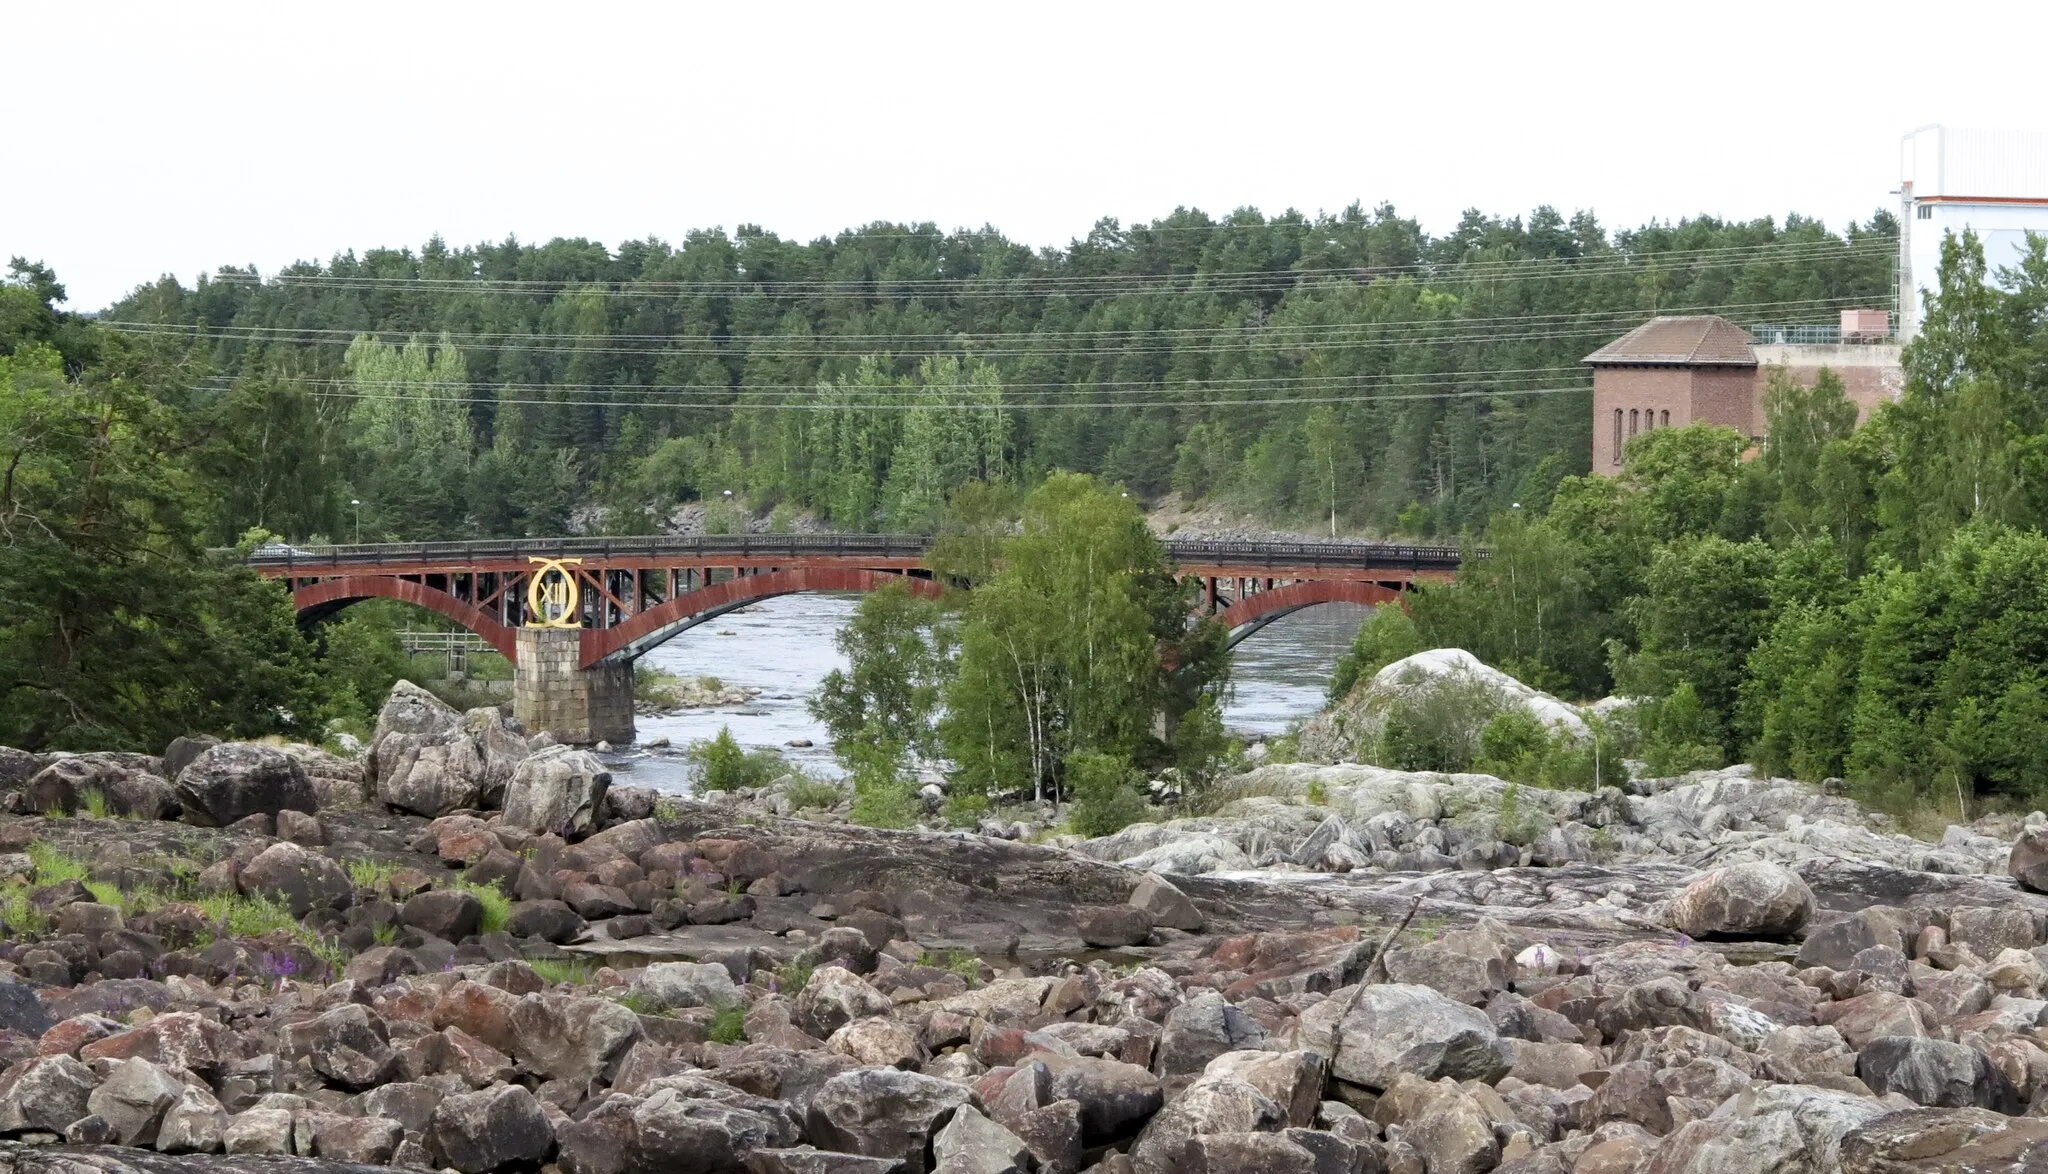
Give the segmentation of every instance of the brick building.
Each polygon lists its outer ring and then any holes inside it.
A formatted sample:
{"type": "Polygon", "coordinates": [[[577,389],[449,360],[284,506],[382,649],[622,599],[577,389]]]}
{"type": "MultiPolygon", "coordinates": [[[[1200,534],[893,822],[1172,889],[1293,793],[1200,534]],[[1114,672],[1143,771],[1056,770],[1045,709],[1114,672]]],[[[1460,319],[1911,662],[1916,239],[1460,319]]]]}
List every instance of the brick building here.
{"type": "Polygon", "coordinates": [[[1644,431],[1704,422],[1728,426],[1757,441],[1766,433],[1763,394],[1771,369],[1781,368],[1803,385],[1812,386],[1822,366],[1835,371],[1863,419],[1880,403],[1897,398],[1902,385],[1898,347],[1890,342],[1888,325],[1880,326],[1869,311],[1843,311],[1841,327],[1759,329],[1755,335],[1717,316],[1665,316],[1650,320],[1583,359],[1594,371],[1593,472],[1618,473],[1626,440],[1644,431]]]}

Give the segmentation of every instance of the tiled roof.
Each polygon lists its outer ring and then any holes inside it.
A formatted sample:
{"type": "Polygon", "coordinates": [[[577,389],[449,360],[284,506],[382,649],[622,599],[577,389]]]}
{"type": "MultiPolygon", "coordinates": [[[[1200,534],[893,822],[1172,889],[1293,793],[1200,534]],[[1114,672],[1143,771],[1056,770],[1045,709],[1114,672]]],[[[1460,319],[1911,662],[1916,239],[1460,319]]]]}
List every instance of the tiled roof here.
{"type": "Polygon", "coordinates": [[[1754,366],[1758,365],[1747,332],[1719,316],[1660,316],[1634,329],[1586,357],[1582,362],[1597,365],[1754,366]]]}

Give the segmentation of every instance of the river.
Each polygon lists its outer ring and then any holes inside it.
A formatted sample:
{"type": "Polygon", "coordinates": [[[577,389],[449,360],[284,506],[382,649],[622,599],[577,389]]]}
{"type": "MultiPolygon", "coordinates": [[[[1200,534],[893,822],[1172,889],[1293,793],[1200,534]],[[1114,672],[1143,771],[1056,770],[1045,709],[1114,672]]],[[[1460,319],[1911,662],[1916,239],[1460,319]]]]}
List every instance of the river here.
{"type": "MultiPolygon", "coordinates": [[[[852,614],[860,596],[851,594],[800,594],[773,598],[695,627],[646,654],[642,663],[685,677],[715,676],[726,684],[760,688],[760,696],[745,706],[684,711],[668,716],[637,719],[640,744],[666,737],[669,750],[625,749],[605,756],[620,782],[671,791],[687,791],[687,768],[677,752],[691,741],[713,737],[723,725],[747,748],[776,748],[805,769],[823,775],[840,775],[826,731],[807,712],[805,702],[828,672],[845,664],[832,639],[852,614]],[[809,747],[789,747],[790,742],[808,740],[809,747]]],[[[1331,671],[1368,611],[1355,604],[1325,604],[1284,617],[1238,644],[1224,715],[1229,729],[1247,735],[1275,735],[1320,708],[1331,671]]]]}

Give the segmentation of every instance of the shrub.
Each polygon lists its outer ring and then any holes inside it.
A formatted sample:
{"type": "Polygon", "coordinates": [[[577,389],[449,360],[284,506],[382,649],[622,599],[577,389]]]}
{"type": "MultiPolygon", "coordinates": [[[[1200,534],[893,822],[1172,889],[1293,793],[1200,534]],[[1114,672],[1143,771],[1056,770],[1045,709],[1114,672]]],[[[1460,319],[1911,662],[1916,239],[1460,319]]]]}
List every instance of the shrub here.
{"type": "Polygon", "coordinates": [[[1110,755],[1091,752],[1079,752],[1069,756],[1066,762],[1066,786],[1072,800],[1068,821],[1074,833],[1090,838],[1109,835],[1145,818],[1147,806],[1139,790],[1139,776],[1122,760],[1110,755]]]}
{"type": "Polygon", "coordinates": [[[806,773],[798,771],[784,789],[793,810],[817,809],[828,810],[834,807],[846,797],[846,787],[835,781],[815,778],[806,773]]]}
{"type": "Polygon", "coordinates": [[[1495,718],[1509,708],[1510,702],[1494,685],[1476,676],[1457,673],[1424,679],[1413,673],[1395,691],[1373,701],[1381,721],[1375,764],[1401,770],[1455,772],[1469,769],[1480,753],[1482,733],[1495,718]]]}
{"type": "Polygon", "coordinates": [[[853,744],[839,746],[840,759],[849,767],[854,796],[851,818],[854,823],[871,827],[902,828],[915,824],[920,805],[914,782],[905,772],[905,755],[900,745],[878,737],[856,739],[853,744]]]}
{"type": "Polygon", "coordinates": [[[763,786],[787,771],[781,756],[773,750],[748,751],[742,748],[727,726],[723,726],[714,738],[689,743],[684,755],[691,768],[694,785],[700,790],[726,791],[763,786]]]}
{"type": "Polygon", "coordinates": [[[739,1044],[746,1041],[745,1009],[735,1004],[718,1007],[712,1019],[709,1028],[709,1038],[711,1042],[727,1045],[739,1044]]]}
{"type": "Polygon", "coordinates": [[[679,707],[682,701],[682,680],[675,674],[650,665],[636,664],[634,670],[634,693],[636,701],[666,709],[679,707]]]}
{"type": "Polygon", "coordinates": [[[1414,620],[1405,610],[1395,607],[1379,607],[1361,626],[1350,647],[1339,659],[1331,680],[1328,695],[1331,701],[1342,701],[1360,681],[1368,679],[1388,664],[1425,650],[1424,640],[1414,620]]]}

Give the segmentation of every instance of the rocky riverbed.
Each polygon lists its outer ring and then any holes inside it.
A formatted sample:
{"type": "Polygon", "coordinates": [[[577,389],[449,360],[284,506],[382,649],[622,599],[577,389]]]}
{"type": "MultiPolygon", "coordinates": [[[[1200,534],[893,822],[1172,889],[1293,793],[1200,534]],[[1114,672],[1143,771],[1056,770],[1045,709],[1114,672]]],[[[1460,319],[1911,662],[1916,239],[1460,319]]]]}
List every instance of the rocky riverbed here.
{"type": "Polygon", "coordinates": [[[1075,841],[992,820],[977,832],[886,832],[781,816],[775,790],[693,804],[617,787],[591,754],[527,736],[493,709],[458,714],[401,685],[359,761],[308,748],[181,741],[159,756],[0,754],[0,916],[0,1171],[307,1171],[367,1166],[637,1174],[643,1171],[1458,1174],[2048,1169],[2048,819],[1988,821],[1921,843],[1818,788],[1728,770],[1584,794],[1358,766],[1269,765],[1229,783],[1240,797],[1214,812],[1075,841]]]}

